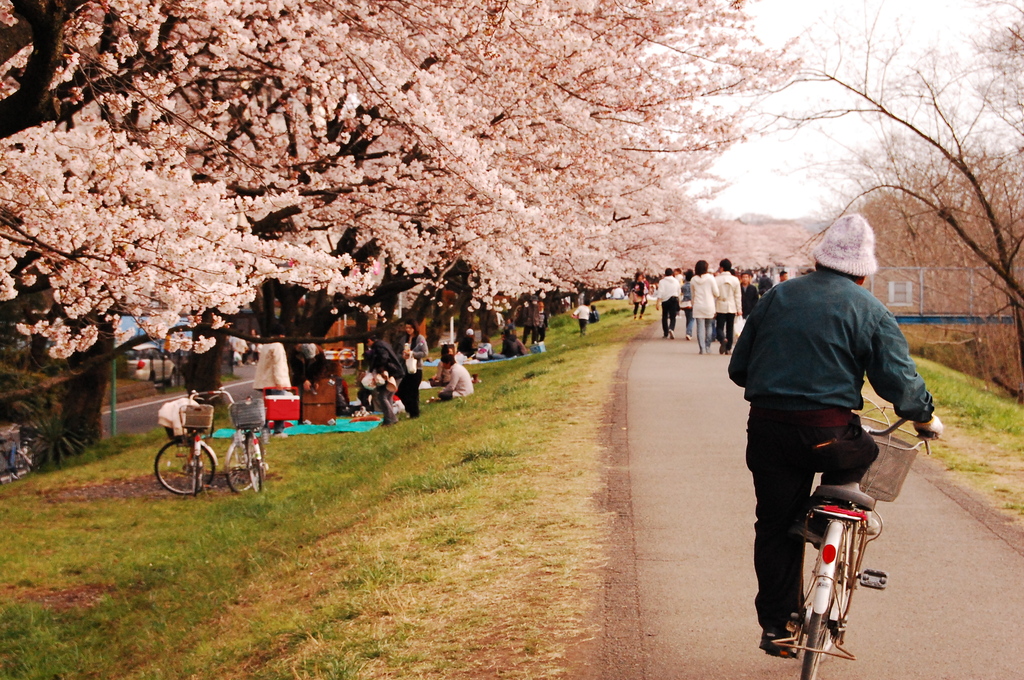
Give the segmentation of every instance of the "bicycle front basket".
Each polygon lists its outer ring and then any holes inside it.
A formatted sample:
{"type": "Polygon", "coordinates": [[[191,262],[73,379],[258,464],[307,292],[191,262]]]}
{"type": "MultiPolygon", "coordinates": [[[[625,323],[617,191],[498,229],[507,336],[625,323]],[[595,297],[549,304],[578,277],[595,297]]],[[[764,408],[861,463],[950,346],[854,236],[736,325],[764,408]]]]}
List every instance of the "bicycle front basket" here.
{"type": "Polygon", "coordinates": [[[193,404],[182,407],[181,414],[182,427],[185,429],[198,430],[210,429],[213,425],[214,413],[214,406],[206,404],[193,404]]]}
{"type": "Polygon", "coordinates": [[[878,501],[892,502],[899,494],[917,453],[917,449],[912,445],[898,438],[888,435],[886,436],[874,436],[879,449],[878,456],[865,474],[860,483],[861,490],[878,501]]]}
{"type": "Polygon", "coordinates": [[[262,427],[266,421],[266,412],[264,402],[258,399],[234,403],[230,405],[229,412],[232,424],[237,429],[257,429],[262,427]]]}

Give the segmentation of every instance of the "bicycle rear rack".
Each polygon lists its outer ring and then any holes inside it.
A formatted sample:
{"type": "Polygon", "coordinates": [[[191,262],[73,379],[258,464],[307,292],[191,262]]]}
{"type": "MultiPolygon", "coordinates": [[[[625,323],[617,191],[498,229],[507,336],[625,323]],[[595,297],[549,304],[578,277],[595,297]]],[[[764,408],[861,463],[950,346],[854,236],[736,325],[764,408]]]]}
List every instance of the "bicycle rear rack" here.
{"type": "Polygon", "coordinates": [[[801,651],[809,651],[824,654],[851,661],[857,661],[856,656],[837,643],[833,643],[833,649],[839,651],[813,649],[806,646],[797,644],[798,636],[794,635],[793,637],[773,641],[775,645],[801,651]]]}

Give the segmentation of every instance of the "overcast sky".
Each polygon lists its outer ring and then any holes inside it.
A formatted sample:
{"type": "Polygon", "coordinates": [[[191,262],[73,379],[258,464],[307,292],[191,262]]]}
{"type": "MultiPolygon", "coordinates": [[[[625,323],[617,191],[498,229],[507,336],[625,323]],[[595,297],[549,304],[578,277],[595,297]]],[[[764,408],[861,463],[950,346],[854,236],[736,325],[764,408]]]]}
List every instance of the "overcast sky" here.
{"type": "MultiPolygon", "coordinates": [[[[860,145],[871,143],[872,132],[864,123],[852,120],[831,122],[825,129],[777,134],[738,145],[725,154],[716,164],[715,171],[732,185],[706,205],[733,219],[749,212],[787,219],[806,217],[833,217],[829,213],[836,204],[836,192],[823,181],[821,164],[835,162],[843,157],[843,144],[860,145]]],[[[826,35],[837,14],[849,22],[863,24],[865,9],[861,0],[757,0],[748,6],[759,36],[768,46],[778,48],[794,37],[811,32],[819,36],[826,35]]],[[[880,8],[882,30],[898,25],[912,43],[930,44],[937,39],[945,41],[963,40],[975,16],[972,0],[869,0],[872,8],[880,8]]],[[[774,111],[791,108],[794,102],[785,95],[777,95],[765,105],[774,111]]]]}

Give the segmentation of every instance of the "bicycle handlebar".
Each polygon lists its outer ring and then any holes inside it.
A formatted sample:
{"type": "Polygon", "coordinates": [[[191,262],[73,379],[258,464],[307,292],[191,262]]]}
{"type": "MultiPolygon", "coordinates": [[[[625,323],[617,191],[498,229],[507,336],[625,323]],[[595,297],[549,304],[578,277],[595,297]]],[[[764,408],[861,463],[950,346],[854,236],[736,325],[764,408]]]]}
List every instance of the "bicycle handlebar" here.
{"type": "MultiPolygon", "coordinates": [[[[910,422],[909,419],[901,418],[888,427],[882,430],[874,430],[866,427],[864,428],[870,435],[883,436],[891,434],[908,422],[910,422]]],[[[923,441],[935,440],[938,439],[938,435],[916,431],[915,437],[923,441]]]]}
{"type": "Polygon", "coordinates": [[[231,404],[235,403],[231,394],[223,389],[201,392],[193,390],[189,393],[189,397],[196,400],[209,401],[213,396],[220,395],[226,398],[228,403],[231,404]]]}
{"type": "MultiPolygon", "coordinates": [[[[876,430],[866,427],[863,429],[869,434],[875,436],[886,436],[891,434],[897,430],[903,425],[910,421],[905,418],[900,418],[891,425],[881,430],[876,430]]],[[[915,431],[915,435],[919,441],[914,445],[909,448],[915,450],[924,445],[927,454],[930,455],[930,442],[939,438],[937,435],[933,436],[928,436],[922,432],[915,431]]]]}
{"type": "Polygon", "coordinates": [[[864,428],[868,434],[878,436],[883,436],[891,434],[904,424],[909,420],[905,418],[901,418],[885,429],[880,430],[876,430],[866,427],[864,428]]]}

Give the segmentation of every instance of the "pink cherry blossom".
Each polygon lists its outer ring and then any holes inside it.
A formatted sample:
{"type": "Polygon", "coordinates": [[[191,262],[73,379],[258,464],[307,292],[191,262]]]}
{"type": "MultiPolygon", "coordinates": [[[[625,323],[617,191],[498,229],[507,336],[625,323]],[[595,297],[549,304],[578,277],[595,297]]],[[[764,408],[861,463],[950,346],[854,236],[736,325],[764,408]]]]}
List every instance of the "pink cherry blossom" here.
{"type": "MultiPolygon", "coordinates": [[[[425,291],[444,284],[454,266],[469,266],[477,300],[578,284],[609,285],[691,235],[695,212],[684,186],[703,176],[713,158],[744,132],[738,107],[719,105],[725,95],[753,92],[778,80],[789,65],[753,40],[739,2],[720,0],[636,0],[615,4],[580,0],[437,1],[428,3],[213,0],[98,0],[82,2],[63,22],[64,55],[49,80],[56,120],[38,120],[0,140],[0,296],[7,300],[34,289],[51,289],[57,314],[23,330],[53,339],[56,355],[80,350],[95,341],[95,332],[71,332],[62,320],[109,313],[139,317],[148,331],[162,336],[184,316],[215,308],[227,315],[249,303],[267,278],[346,298],[369,295],[385,281],[402,276],[425,291]],[[357,251],[376,257],[357,266],[357,251]]],[[[33,63],[32,44],[7,59],[0,103],[18,93],[17,70],[33,63]]],[[[0,32],[23,5],[0,0],[0,32]]]]}

